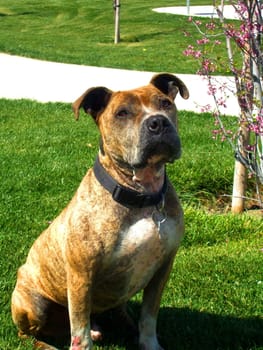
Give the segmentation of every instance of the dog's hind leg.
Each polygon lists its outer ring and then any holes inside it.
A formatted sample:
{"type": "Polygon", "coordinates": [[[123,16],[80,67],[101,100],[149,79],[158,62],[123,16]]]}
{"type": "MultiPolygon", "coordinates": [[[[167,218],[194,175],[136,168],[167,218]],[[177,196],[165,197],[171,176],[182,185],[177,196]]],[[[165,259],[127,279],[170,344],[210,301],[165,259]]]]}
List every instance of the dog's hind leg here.
{"type": "Polygon", "coordinates": [[[11,309],[12,313],[12,317],[15,324],[19,328],[19,333],[22,337],[23,334],[35,336],[39,334],[41,330],[46,323],[46,304],[45,300],[40,295],[35,292],[31,290],[26,289],[22,290],[17,286],[12,295],[11,309]]]}
{"type": "Polygon", "coordinates": [[[69,332],[69,328],[68,313],[66,308],[51,301],[45,298],[35,291],[26,287],[22,284],[17,283],[17,285],[12,295],[12,304],[11,302],[12,317],[15,324],[18,328],[18,334],[22,339],[28,336],[32,336],[36,339],[34,347],[39,349],[54,350],[57,348],[50,346],[45,342],[46,338],[56,342],[59,339],[66,339],[69,332]]]}

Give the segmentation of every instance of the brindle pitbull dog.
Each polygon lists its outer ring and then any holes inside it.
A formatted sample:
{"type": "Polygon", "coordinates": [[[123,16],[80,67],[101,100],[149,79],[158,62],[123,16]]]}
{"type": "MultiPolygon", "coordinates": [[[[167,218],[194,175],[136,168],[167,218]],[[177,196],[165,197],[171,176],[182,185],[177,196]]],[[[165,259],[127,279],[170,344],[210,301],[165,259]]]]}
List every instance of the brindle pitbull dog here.
{"type": "MultiPolygon", "coordinates": [[[[21,336],[32,335],[38,339],[48,336],[57,335],[69,320],[71,339],[70,350],[91,350],[92,340],[100,338],[101,332],[92,330],[90,316],[123,305],[136,293],[142,289],[144,290],[141,314],[139,322],[139,349],[150,350],[161,350],[156,334],[156,322],[162,293],[171,270],[174,258],[184,231],[183,212],[176,194],[166,175],[165,164],[179,158],[181,153],[180,140],[177,131],[177,111],[173,101],[179,91],[182,97],[187,99],[189,95],[187,88],[181,80],[170,74],[154,75],[149,85],[129,91],[113,92],[104,87],[98,87],[87,90],[72,106],[77,119],[81,107],[93,117],[101,132],[101,141],[100,152],[93,168],[88,171],[71,202],[39,237],[32,246],[25,264],[20,267],[16,286],[12,296],[12,316],[21,336]]],[[[56,349],[43,342],[35,342],[43,349],[56,349]]]]}

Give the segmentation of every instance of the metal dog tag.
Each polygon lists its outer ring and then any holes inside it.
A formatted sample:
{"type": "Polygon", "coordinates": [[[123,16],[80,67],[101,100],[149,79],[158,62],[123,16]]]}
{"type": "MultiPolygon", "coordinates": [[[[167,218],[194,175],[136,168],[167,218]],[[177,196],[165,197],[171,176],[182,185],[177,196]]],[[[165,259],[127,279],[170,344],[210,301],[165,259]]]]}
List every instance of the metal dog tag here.
{"type": "Polygon", "coordinates": [[[167,220],[167,216],[165,211],[161,211],[157,209],[153,211],[152,216],[153,221],[156,223],[159,235],[160,233],[161,235],[161,225],[167,220]]]}

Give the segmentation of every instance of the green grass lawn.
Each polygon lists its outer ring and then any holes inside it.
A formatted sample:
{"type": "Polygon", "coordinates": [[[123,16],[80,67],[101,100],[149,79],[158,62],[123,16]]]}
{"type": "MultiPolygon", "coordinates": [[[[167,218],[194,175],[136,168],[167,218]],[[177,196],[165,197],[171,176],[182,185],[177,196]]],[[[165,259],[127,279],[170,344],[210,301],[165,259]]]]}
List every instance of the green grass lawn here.
{"type": "MultiPolygon", "coordinates": [[[[263,349],[262,329],[263,325],[263,263],[262,240],[263,226],[262,219],[245,214],[240,216],[211,212],[216,212],[220,193],[231,193],[232,169],[232,155],[228,150],[228,146],[211,140],[210,133],[213,122],[208,114],[199,115],[188,112],[180,112],[180,125],[183,148],[183,157],[168,168],[169,174],[181,198],[185,209],[186,235],[175,262],[171,278],[164,294],[160,314],[158,328],[161,344],[168,350],[212,350],[255,350],[263,349]]],[[[31,342],[21,343],[16,334],[16,330],[11,320],[10,309],[10,296],[15,283],[17,268],[24,260],[33,241],[48,224],[63,208],[72,196],[85,172],[92,164],[98,149],[98,134],[92,119],[82,113],[79,123],[74,120],[70,105],[66,104],[42,104],[26,100],[14,101],[0,100],[0,165],[1,191],[0,214],[0,277],[0,349],[8,350],[31,349],[31,342]]],[[[127,344],[118,326],[115,330],[108,332],[102,344],[97,344],[94,349],[136,349],[131,343],[127,344]]],[[[134,298],[129,307],[135,319],[138,315],[141,295],[139,295],[134,298]]]]}
{"type": "MultiPolygon", "coordinates": [[[[10,0],[0,0],[0,51],[36,58],[63,62],[110,67],[124,68],[151,71],[166,71],[178,73],[195,73],[199,67],[192,58],[186,57],[181,53],[191,44],[195,44],[196,39],[200,37],[193,24],[188,22],[188,17],[153,12],[151,8],[180,5],[185,5],[185,1],[181,0],[175,2],[171,0],[133,1],[121,0],[121,43],[114,46],[114,23],[112,1],[95,0],[91,1],[83,0],[70,1],[60,0],[47,0],[43,2],[34,2],[27,0],[14,1],[10,0]],[[192,36],[185,36],[184,32],[191,32],[192,36]]],[[[224,61],[225,53],[224,43],[222,46],[216,47],[216,55],[224,61]]],[[[190,5],[211,4],[210,0],[193,0],[190,5]]],[[[202,19],[206,23],[210,19],[202,19]]]]}
{"type": "MultiPolygon", "coordinates": [[[[176,260],[170,280],[163,297],[158,326],[160,341],[166,350],[263,350],[263,263],[263,226],[262,217],[255,217],[246,213],[240,216],[233,216],[227,212],[227,195],[231,194],[233,170],[233,155],[228,145],[212,140],[213,121],[210,115],[180,111],[180,129],[183,147],[183,157],[174,164],[168,166],[168,173],[179,194],[185,210],[186,234],[176,260]]],[[[10,313],[10,296],[15,283],[17,267],[24,261],[32,242],[69,201],[86,171],[92,164],[98,149],[98,134],[92,119],[82,115],[79,122],[75,122],[69,104],[42,104],[26,100],[14,101],[0,100],[0,170],[1,190],[0,213],[0,350],[32,349],[31,342],[22,343],[17,337],[10,313]]],[[[77,0],[47,0],[43,2],[0,0],[0,51],[24,56],[71,63],[154,71],[168,71],[178,73],[194,73],[197,68],[196,63],[182,55],[182,51],[198,37],[186,17],[151,12],[154,7],[185,5],[185,1],[155,0],[148,2],[121,0],[121,44],[113,45],[114,30],[112,2],[77,0]],[[193,38],[184,36],[183,31],[192,31],[193,38]]],[[[97,344],[94,349],[119,350],[135,348],[131,343],[127,344],[118,328],[108,332],[102,344],[97,344]]],[[[138,317],[141,294],[131,301],[129,308],[134,317],[138,317]]],[[[211,4],[206,0],[192,0],[190,5],[211,4]]]]}

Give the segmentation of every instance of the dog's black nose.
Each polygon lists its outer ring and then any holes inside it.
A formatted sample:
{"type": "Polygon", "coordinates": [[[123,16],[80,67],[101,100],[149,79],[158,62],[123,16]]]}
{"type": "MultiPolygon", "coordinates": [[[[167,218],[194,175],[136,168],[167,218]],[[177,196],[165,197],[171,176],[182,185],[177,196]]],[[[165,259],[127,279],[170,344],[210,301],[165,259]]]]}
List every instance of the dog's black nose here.
{"type": "Polygon", "coordinates": [[[149,117],[147,121],[145,122],[148,124],[146,124],[149,131],[154,134],[160,134],[166,129],[170,127],[171,125],[170,121],[165,117],[161,115],[154,115],[156,116],[149,117]]]}

